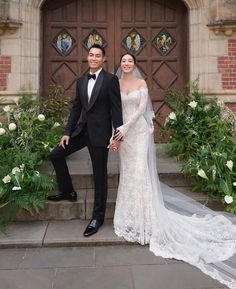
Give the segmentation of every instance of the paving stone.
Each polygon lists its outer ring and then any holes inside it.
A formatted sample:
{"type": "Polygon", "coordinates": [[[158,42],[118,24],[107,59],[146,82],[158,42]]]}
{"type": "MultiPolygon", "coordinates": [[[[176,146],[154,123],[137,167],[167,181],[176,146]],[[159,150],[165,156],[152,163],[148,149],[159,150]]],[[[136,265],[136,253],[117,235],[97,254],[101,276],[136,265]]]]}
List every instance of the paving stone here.
{"type": "Polygon", "coordinates": [[[223,287],[220,283],[206,275],[196,268],[187,264],[183,263],[176,263],[178,264],[158,265],[144,265],[132,266],[132,270],[133,274],[135,289],[141,289],[145,288],[152,289],[193,289],[200,288],[205,289],[209,288],[214,289],[223,287]]]}
{"type": "Polygon", "coordinates": [[[38,270],[0,270],[0,289],[51,289],[54,287],[52,287],[55,269],[40,269],[38,270]]]}
{"type": "Polygon", "coordinates": [[[47,224],[47,222],[40,221],[42,222],[17,222],[10,224],[9,228],[6,234],[0,232],[0,248],[19,247],[38,247],[42,246],[42,241],[46,231],[48,222],[47,224]]]}
{"type": "MultiPolygon", "coordinates": [[[[63,289],[67,288],[74,289],[133,289],[131,274],[129,267],[108,267],[102,268],[83,268],[61,269],[56,270],[56,276],[53,289],[63,289]]],[[[143,289],[148,287],[144,287],[143,289]]]]}
{"type": "Polygon", "coordinates": [[[127,242],[122,238],[120,238],[115,235],[111,221],[106,220],[103,225],[96,234],[90,237],[86,238],[82,235],[89,221],[76,220],[69,221],[52,221],[50,222],[45,236],[43,245],[46,246],[82,246],[105,245],[110,245],[123,244],[127,242]]]}
{"type": "Polygon", "coordinates": [[[29,269],[30,268],[49,268],[58,267],[56,268],[65,267],[90,267],[94,266],[95,262],[94,258],[94,254],[95,249],[92,247],[67,247],[63,248],[36,248],[32,249],[32,248],[26,250],[24,258],[20,264],[19,263],[19,268],[29,269]]]}
{"type": "Polygon", "coordinates": [[[22,249],[1,249],[0,252],[0,270],[3,269],[17,269],[24,258],[26,253],[26,249],[22,249]]]}
{"type": "Polygon", "coordinates": [[[124,265],[145,264],[162,264],[175,263],[180,261],[161,258],[156,256],[151,252],[149,250],[149,246],[134,245],[132,246],[118,246],[96,247],[95,252],[96,266],[115,266],[124,265]]]}

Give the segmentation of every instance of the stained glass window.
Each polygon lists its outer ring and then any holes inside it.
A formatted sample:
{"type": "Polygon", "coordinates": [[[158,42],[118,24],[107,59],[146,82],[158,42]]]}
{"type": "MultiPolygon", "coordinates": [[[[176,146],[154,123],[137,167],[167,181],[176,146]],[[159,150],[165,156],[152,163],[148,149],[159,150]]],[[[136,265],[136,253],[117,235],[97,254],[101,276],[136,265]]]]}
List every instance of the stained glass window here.
{"type": "Polygon", "coordinates": [[[70,52],[75,43],[75,41],[73,37],[65,30],[62,30],[54,39],[52,42],[52,44],[57,50],[60,53],[65,56],[66,55],[70,52]]]}
{"type": "Polygon", "coordinates": [[[171,49],[175,46],[176,42],[175,40],[166,29],[162,29],[154,38],[152,42],[156,49],[163,55],[167,54],[171,49]]]}
{"type": "Polygon", "coordinates": [[[104,47],[106,46],[106,42],[100,34],[95,30],[95,29],[91,31],[87,37],[83,40],[83,44],[86,49],[88,49],[94,44],[99,44],[99,45],[104,47]]]}
{"type": "Polygon", "coordinates": [[[129,32],[129,34],[122,40],[123,44],[128,51],[129,51],[133,54],[137,54],[141,49],[144,45],[146,41],[145,40],[134,28],[133,30],[129,32]]]}

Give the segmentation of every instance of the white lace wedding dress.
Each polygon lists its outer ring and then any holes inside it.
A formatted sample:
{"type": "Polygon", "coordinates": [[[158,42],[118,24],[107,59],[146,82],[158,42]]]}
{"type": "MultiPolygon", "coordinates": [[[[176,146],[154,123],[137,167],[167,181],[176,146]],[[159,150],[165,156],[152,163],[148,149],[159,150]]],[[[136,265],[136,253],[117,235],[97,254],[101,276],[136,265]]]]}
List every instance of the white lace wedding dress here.
{"type": "Polygon", "coordinates": [[[114,220],[114,227],[115,233],[129,241],[144,244],[150,244],[150,250],[156,255],[166,258],[173,258],[185,261],[197,267],[210,276],[218,280],[230,288],[236,288],[236,259],[234,255],[236,246],[236,227],[229,219],[195,203],[193,200],[166,186],[160,185],[157,174],[155,154],[151,123],[146,111],[148,96],[148,91],[145,87],[133,91],[128,94],[121,93],[124,125],[119,129],[125,134],[119,150],[120,164],[120,176],[114,220]]]}

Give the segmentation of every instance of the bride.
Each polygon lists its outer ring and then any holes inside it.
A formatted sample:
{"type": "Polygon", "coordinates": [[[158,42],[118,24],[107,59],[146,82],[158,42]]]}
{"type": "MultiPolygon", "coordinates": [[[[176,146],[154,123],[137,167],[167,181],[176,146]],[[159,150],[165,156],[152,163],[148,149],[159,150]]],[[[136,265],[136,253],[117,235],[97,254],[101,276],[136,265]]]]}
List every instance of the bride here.
{"type": "Polygon", "coordinates": [[[156,168],[155,148],[153,138],[153,125],[152,120],[154,116],[146,83],[136,66],[136,61],[133,55],[127,53],[121,57],[120,67],[117,74],[120,80],[120,84],[124,124],[114,136],[117,141],[121,139],[124,140],[110,147],[115,151],[119,145],[120,169],[120,177],[114,219],[114,229],[116,234],[131,242],[137,242],[143,245],[148,244],[151,251],[156,255],[166,258],[173,258],[187,262],[199,268],[205,273],[231,288],[236,288],[236,256],[233,256],[236,250],[236,226],[226,217],[198,204],[191,199],[172,189],[160,184],[156,168]]]}

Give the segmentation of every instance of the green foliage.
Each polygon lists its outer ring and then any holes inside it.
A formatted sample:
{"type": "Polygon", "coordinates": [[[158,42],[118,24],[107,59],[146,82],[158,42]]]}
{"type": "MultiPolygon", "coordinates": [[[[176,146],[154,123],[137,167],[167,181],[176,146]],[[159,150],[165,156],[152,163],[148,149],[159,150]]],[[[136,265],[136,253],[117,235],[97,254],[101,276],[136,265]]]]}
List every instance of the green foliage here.
{"type": "Polygon", "coordinates": [[[166,126],[171,136],[170,141],[170,153],[174,154],[178,160],[184,160],[185,162],[182,170],[184,174],[189,175],[195,178],[195,182],[193,190],[206,192],[209,197],[217,196],[226,205],[226,209],[231,212],[236,212],[236,149],[234,140],[235,122],[235,118],[226,107],[214,99],[208,100],[199,90],[196,82],[191,87],[193,93],[186,95],[175,92],[168,92],[167,101],[171,108],[175,110],[167,117],[166,126]]]}
{"type": "Polygon", "coordinates": [[[49,93],[49,97],[43,101],[41,105],[41,109],[42,113],[43,113],[49,117],[52,117],[55,121],[60,122],[64,117],[64,120],[67,116],[68,111],[68,107],[70,103],[70,99],[68,97],[64,96],[62,98],[63,93],[63,89],[61,86],[51,85],[49,93]]]}
{"type": "MultiPolygon", "coordinates": [[[[0,125],[0,223],[0,229],[3,229],[10,220],[14,219],[17,213],[20,209],[24,209],[32,214],[39,213],[43,208],[48,192],[54,187],[54,182],[51,176],[40,173],[40,167],[43,161],[57,144],[62,134],[62,127],[64,120],[62,116],[65,110],[66,102],[62,100],[63,106],[60,110],[56,105],[54,110],[52,104],[56,98],[49,99],[45,102],[39,103],[39,101],[28,95],[24,95],[20,99],[16,107],[12,108],[5,106],[0,114],[7,118],[7,122],[0,125]],[[47,116],[46,112],[50,112],[47,116]],[[57,112],[59,115],[55,116],[57,112]]],[[[58,100],[57,104],[59,107],[59,93],[56,96],[58,100]]]]}

